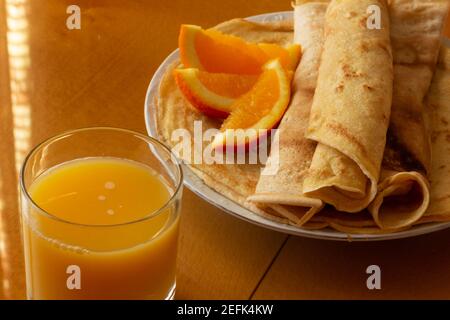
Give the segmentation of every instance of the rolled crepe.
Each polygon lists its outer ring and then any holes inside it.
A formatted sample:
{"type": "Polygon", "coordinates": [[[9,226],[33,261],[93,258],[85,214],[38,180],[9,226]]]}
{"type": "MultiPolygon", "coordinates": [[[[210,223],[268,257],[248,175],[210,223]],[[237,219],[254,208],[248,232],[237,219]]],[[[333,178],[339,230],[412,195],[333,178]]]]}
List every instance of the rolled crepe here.
{"type": "Polygon", "coordinates": [[[428,221],[450,221],[450,48],[442,47],[438,67],[434,76],[430,90],[426,99],[426,120],[428,120],[431,136],[432,151],[433,159],[429,176],[431,181],[430,206],[421,220],[428,221]]]}
{"type": "Polygon", "coordinates": [[[256,187],[255,195],[249,196],[248,200],[272,210],[289,220],[291,224],[302,226],[316,213],[323,207],[322,200],[305,197],[302,192],[304,178],[309,166],[316,146],[315,142],[306,139],[305,135],[314,93],[316,86],[319,66],[323,43],[323,20],[328,3],[321,1],[302,1],[302,4],[295,7],[294,41],[302,46],[302,58],[293,78],[293,95],[290,105],[277,130],[278,140],[278,145],[272,145],[271,152],[265,169],[262,173],[256,187]],[[278,163],[278,169],[274,172],[270,173],[268,168],[273,168],[274,163],[278,163]]]}
{"type": "Polygon", "coordinates": [[[304,181],[303,188],[304,195],[319,199],[334,206],[338,210],[348,212],[358,212],[367,207],[376,195],[390,115],[393,81],[393,61],[390,42],[389,14],[386,0],[355,0],[339,1],[331,1],[327,10],[325,22],[325,39],[318,79],[306,137],[318,142],[312,161],[310,169],[304,181]],[[367,8],[374,5],[380,8],[380,27],[368,28],[370,14],[367,8]]]}
{"type": "MultiPolygon", "coordinates": [[[[426,99],[425,120],[431,136],[432,160],[429,178],[431,182],[430,199],[430,204],[425,213],[415,224],[450,221],[450,115],[450,50],[445,47],[441,49],[439,63],[426,99]]],[[[373,223],[373,218],[365,213],[361,215],[350,215],[324,209],[309,222],[324,221],[337,230],[351,234],[380,234],[397,232],[403,230],[408,226],[395,229],[381,229],[373,223]]],[[[396,197],[388,197],[386,201],[408,201],[401,205],[405,207],[417,205],[423,201],[421,195],[414,197],[411,192],[409,197],[402,196],[396,197]]],[[[392,175],[386,170],[382,170],[382,173],[399,179],[394,186],[401,186],[408,183],[404,179],[401,185],[402,179],[414,177],[417,173],[405,172],[392,175]]],[[[417,180],[419,184],[425,178],[421,176],[417,180]]],[[[385,182],[392,179],[381,179],[385,182]]]]}
{"type": "Polygon", "coordinates": [[[383,229],[396,229],[409,226],[418,221],[425,214],[430,202],[430,186],[426,175],[430,173],[431,161],[431,148],[429,136],[424,117],[425,108],[424,99],[429,89],[436,64],[440,45],[440,36],[448,9],[449,1],[445,0],[392,0],[390,8],[391,30],[391,39],[394,55],[394,85],[391,117],[386,148],[384,156],[382,177],[378,189],[378,194],[370,206],[369,210],[378,226],[383,229]]]}

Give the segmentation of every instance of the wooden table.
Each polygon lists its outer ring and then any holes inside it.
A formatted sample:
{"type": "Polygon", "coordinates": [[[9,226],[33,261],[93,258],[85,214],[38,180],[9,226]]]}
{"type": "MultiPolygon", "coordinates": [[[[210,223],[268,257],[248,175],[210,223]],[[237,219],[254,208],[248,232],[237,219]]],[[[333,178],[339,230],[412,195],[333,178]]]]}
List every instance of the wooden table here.
{"type": "MultiPolygon", "coordinates": [[[[277,1],[263,0],[235,1],[231,0],[211,1],[191,0],[107,1],[57,0],[41,1],[19,0],[0,0],[0,299],[21,299],[25,297],[25,286],[19,224],[17,178],[19,167],[30,148],[43,139],[65,130],[89,126],[114,126],[145,132],[143,113],[144,96],[151,76],[159,64],[177,46],[177,36],[180,23],[189,23],[210,26],[231,18],[290,9],[290,0],[277,1]],[[66,26],[67,8],[71,3],[81,7],[81,30],[68,30],[66,26]]],[[[248,299],[284,298],[288,299],[341,298],[450,298],[450,230],[406,240],[372,243],[342,243],[313,240],[290,236],[260,228],[234,218],[205,202],[186,189],[184,194],[179,256],[177,299],[248,299]],[[373,264],[380,265],[382,272],[382,290],[369,291],[366,286],[366,268],[373,264]]]]}

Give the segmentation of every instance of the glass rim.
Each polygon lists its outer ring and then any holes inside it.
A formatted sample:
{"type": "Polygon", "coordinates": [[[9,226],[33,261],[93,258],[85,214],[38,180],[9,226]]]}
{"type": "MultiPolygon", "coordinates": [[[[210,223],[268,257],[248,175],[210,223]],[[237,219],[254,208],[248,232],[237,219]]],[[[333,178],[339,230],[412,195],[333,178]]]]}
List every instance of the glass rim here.
{"type": "Polygon", "coordinates": [[[113,127],[100,126],[96,127],[88,127],[68,130],[43,140],[29,151],[22,164],[19,175],[19,183],[22,193],[31,204],[38,212],[51,219],[59,222],[75,226],[96,228],[115,227],[124,226],[142,222],[149,220],[157,216],[168,208],[178,197],[182,189],[183,183],[183,171],[179,160],[167,145],[157,139],[132,130],[113,127]],[[67,220],[48,212],[39,206],[34,200],[25,185],[25,170],[32,156],[34,155],[45,146],[72,134],[91,131],[94,131],[99,130],[123,133],[125,134],[132,135],[143,140],[151,145],[159,147],[169,154],[176,168],[176,173],[178,177],[175,182],[176,186],[173,193],[163,206],[157,209],[141,218],[121,223],[111,224],[89,224],[79,223],[67,220]]]}

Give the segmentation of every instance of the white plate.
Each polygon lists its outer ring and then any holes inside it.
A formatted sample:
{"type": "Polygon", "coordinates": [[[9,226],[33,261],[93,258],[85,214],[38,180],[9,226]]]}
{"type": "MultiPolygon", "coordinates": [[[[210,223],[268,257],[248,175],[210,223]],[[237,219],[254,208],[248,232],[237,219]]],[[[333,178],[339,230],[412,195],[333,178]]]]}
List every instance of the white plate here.
{"type": "MultiPolygon", "coordinates": [[[[182,164],[184,176],[184,181],[185,185],[199,196],[208,202],[230,214],[254,224],[270,229],[285,233],[319,239],[336,240],[371,241],[397,239],[415,236],[441,230],[450,227],[450,223],[432,223],[416,226],[406,231],[388,234],[372,235],[348,235],[329,228],[318,230],[310,230],[302,229],[288,225],[275,222],[260,216],[243,207],[237,203],[227,198],[206,185],[186,164],[182,164]]],[[[178,48],[170,54],[163,62],[155,73],[149,85],[146,95],[144,111],[147,130],[150,136],[158,138],[156,127],[156,107],[154,103],[154,98],[157,97],[160,82],[168,66],[179,58],[178,48]]],[[[247,18],[248,20],[257,22],[280,21],[294,18],[291,11],[286,11],[259,15],[247,18]]]]}

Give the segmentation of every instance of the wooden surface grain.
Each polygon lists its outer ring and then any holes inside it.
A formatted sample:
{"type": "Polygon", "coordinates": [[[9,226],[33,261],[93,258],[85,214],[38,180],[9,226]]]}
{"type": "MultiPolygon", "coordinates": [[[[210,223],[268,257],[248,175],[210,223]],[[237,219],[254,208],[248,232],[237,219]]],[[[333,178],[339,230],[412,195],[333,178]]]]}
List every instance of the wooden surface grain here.
{"type": "MultiPolygon", "coordinates": [[[[25,295],[22,248],[19,225],[17,179],[19,167],[30,148],[45,138],[65,130],[89,126],[115,126],[145,132],[143,105],[146,89],[153,73],[161,62],[175,47],[180,23],[192,23],[208,27],[229,19],[276,11],[290,10],[290,0],[277,1],[263,0],[236,1],[232,0],[210,1],[191,0],[149,1],[94,0],[90,1],[60,1],[0,0],[0,299],[23,299],[25,295]],[[71,3],[81,7],[81,30],[67,30],[66,25],[66,9],[71,3]]],[[[336,243],[292,237],[258,227],[232,217],[207,203],[186,189],[184,193],[179,255],[177,298],[186,299],[309,298],[450,298],[450,232],[446,231],[413,239],[368,244],[362,243],[336,243]],[[365,269],[371,264],[379,264],[383,271],[382,290],[374,292],[367,289],[365,269]]]]}
{"type": "Polygon", "coordinates": [[[326,242],[296,237],[290,237],[285,246],[258,288],[253,297],[255,299],[450,299],[450,234],[447,230],[410,239],[390,241],[364,243],[326,242]],[[381,268],[381,290],[368,290],[366,283],[369,276],[366,272],[367,266],[376,265],[381,268]]]}

